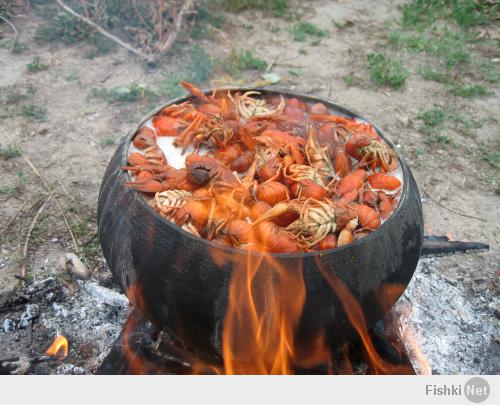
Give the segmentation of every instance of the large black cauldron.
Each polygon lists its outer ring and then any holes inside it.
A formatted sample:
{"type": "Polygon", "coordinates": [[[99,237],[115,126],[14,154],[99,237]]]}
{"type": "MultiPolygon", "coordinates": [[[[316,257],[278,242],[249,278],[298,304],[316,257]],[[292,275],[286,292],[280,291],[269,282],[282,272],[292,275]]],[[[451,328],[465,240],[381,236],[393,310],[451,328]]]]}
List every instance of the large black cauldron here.
{"type": "MultiPolygon", "coordinates": [[[[146,116],[125,138],[115,153],[107,169],[101,187],[98,206],[99,237],[107,263],[125,292],[135,283],[141,293],[140,308],[151,321],[194,349],[215,353],[220,351],[221,329],[228,302],[228,290],[233,269],[232,264],[216,258],[229,255],[238,263],[244,263],[249,253],[243,250],[225,247],[193,236],[167,221],[148,206],[140,193],[123,185],[130,179],[127,172],[119,169],[126,164],[131,139],[144,122],[169,104],[183,102],[187,98],[179,98],[168,102],[146,116]]],[[[298,254],[275,254],[271,256],[291,272],[303,268],[306,291],[306,300],[296,340],[306,342],[308,337],[315,336],[319,330],[324,330],[329,344],[334,345],[351,338],[354,332],[338,298],[317,266],[339,278],[361,305],[368,328],[379,320],[396,301],[412,277],[419,259],[423,235],[423,219],[419,193],[414,179],[405,161],[399,157],[404,179],[399,205],[391,217],[375,232],[349,245],[329,251],[298,254]],[[383,289],[393,285],[402,286],[395,295],[394,288],[383,289]]],[[[255,89],[266,95],[282,94],[286,96],[299,98],[309,103],[322,102],[337,114],[349,117],[360,116],[326,99],[263,89],[255,89]]],[[[294,300],[294,291],[288,291],[289,300],[294,300]]],[[[269,267],[264,271],[271,275],[274,269],[269,267]]]]}

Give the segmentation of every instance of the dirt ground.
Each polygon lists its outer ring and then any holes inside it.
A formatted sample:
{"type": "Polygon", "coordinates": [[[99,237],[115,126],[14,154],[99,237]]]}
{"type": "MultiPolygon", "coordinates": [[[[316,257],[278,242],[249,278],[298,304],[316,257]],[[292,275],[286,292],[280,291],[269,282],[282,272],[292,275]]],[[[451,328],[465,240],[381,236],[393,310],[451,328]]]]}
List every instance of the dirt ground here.
{"type": "MultiPolygon", "coordinates": [[[[411,73],[403,90],[374,86],[367,79],[358,85],[348,85],[344,79],[348,75],[367,78],[363,55],[383,49],[381,39],[388,29],[387,20],[400,18],[400,1],[320,1],[308,2],[301,10],[303,18],[329,30],[318,46],[293,41],[287,29],[290,23],[285,20],[249,12],[228,15],[231,23],[208,38],[196,41],[213,57],[226,55],[231,48],[251,49],[255,56],[273,63],[271,71],[282,77],[276,87],[329,97],[374,121],[400,147],[414,174],[421,193],[427,233],[450,236],[454,239],[489,243],[490,251],[469,254],[470,272],[461,282],[471,282],[470,294],[475,295],[472,280],[480,278],[497,294],[500,251],[500,198],[489,179],[492,168],[474,154],[475,146],[499,136],[500,105],[498,84],[489,85],[490,94],[482,98],[468,99],[452,95],[443,84],[424,80],[416,74],[417,66],[426,56],[411,55],[407,62],[411,73]],[[424,148],[416,117],[418,113],[433,104],[450,107],[484,123],[472,135],[450,129],[451,144],[424,148]],[[333,25],[332,21],[349,23],[342,27],[333,25]],[[301,70],[300,77],[289,72],[301,70]]],[[[84,41],[71,46],[34,42],[34,32],[44,20],[33,11],[13,19],[26,50],[12,54],[9,49],[0,48],[0,146],[17,145],[24,155],[10,158],[0,157],[0,187],[5,191],[0,194],[0,296],[8,294],[20,284],[14,276],[20,274],[26,233],[38,208],[47,195],[42,182],[29,165],[29,160],[54,191],[72,227],[79,249],[75,249],[61,213],[53,199],[40,216],[30,240],[26,265],[28,278],[39,279],[49,276],[65,277],[56,264],[62,252],[75,251],[92,267],[104,267],[96,241],[96,207],[101,178],[119,140],[147,110],[147,102],[118,104],[91,96],[91,89],[139,83],[154,87],[164,77],[162,69],[174,64],[178,55],[173,55],[156,68],[149,68],[122,49],[90,59],[86,57],[88,46],[84,41]],[[47,108],[46,118],[39,120],[24,116],[19,112],[22,104],[32,101],[47,108]],[[45,70],[31,74],[26,67],[37,55],[51,66],[45,70]],[[29,101],[6,102],[5,94],[14,90],[28,93],[29,101]],[[24,205],[21,214],[3,231],[24,205]]],[[[439,259],[438,270],[449,275],[464,260],[462,254],[439,259]]],[[[261,78],[257,72],[244,72],[239,81],[250,84],[261,78]]],[[[228,78],[215,72],[210,79],[216,84],[228,82],[228,78]]]]}

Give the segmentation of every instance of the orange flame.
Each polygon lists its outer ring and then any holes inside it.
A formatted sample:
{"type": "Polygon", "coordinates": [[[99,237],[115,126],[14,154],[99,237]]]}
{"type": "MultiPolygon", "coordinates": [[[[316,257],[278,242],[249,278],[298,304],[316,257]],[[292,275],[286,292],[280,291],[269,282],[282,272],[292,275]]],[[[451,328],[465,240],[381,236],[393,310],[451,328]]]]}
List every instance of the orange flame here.
{"type": "MultiPolygon", "coordinates": [[[[132,333],[139,319],[139,313],[131,313],[124,326],[123,334],[124,338],[122,343],[123,353],[127,362],[130,373],[135,375],[146,374],[150,372],[151,366],[150,362],[149,362],[136,353],[131,346],[130,341],[133,337],[132,333]]],[[[132,303],[141,310],[144,306],[142,291],[138,283],[134,283],[127,289],[127,295],[132,303]]]]}
{"type": "MultiPolygon", "coordinates": [[[[217,361],[207,360],[187,351],[180,353],[191,367],[191,373],[230,374],[292,374],[298,370],[310,370],[318,366],[330,373],[353,374],[349,347],[345,347],[334,371],[326,330],[321,331],[315,336],[310,336],[307,343],[299,345],[296,336],[306,300],[306,289],[302,268],[289,268],[281,261],[269,255],[257,254],[258,244],[250,245],[244,256],[219,249],[212,249],[212,258],[218,267],[228,266],[232,268],[232,276],[230,281],[228,303],[222,330],[222,365],[217,361]]],[[[377,351],[370,336],[369,329],[359,302],[345,284],[329,269],[324,269],[318,259],[318,269],[339,299],[349,320],[362,340],[364,352],[374,374],[413,374],[412,366],[392,364],[383,359],[377,351]]],[[[129,319],[124,328],[125,341],[122,347],[131,373],[140,374],[167,372],[137,353],[128,338],[133,333],[137,320],[129,319]]],[[[386,285],[374,292],[378,298],[380,307],[385,313],[405,289],[405,285],[386,285]]],[[[408,332],[402,336],[410,346],[424,373],[430,369],[413,335],[408,332]]],[[[127,292],[128,298],[141,310],[144,306],[144,293],[138,284],[134,284],[127,292]]],[[[180,339],[183,335],[181,321],[179,328],[175,333],[180,339]]]]}
{"type": "Polygon", "coordinates": [[[246,263],[237,263],[237,259],[233,261],[233,273],[230,287],[228,307],[224,323],[223,340],[224,371],[228,374],[289,374],[293,373],[292,362],[295,356],[294,335],[301,316],[306,294],[302,269],[287,269],[276,261],[269,257],[258,257],[249,252],[246,263]]]}
{"type": "Polygon", "coordinates": [[[356,299],[344,283],[334,274],[325,270],[318,262],[318,267],[329,284],[340,300],[349,320],[361,339],[370,361],[372,367],[375,374],[412,374],[413,370],[408,366],[391,364],[382,359],[376,350],[370,337],[369,332],[361,307],[356,299]]]}
{"type": "Polygon", "coordinates": [[[50,347],[46,350],[46,354],[50,356],[55,356],[59,354],[62,350],[62,354],[60,354],[61,359],[67,357],[68,353],[68,348],[69,346],[68,341],[65,336],[61,335],[58,335],[54,340],[50,347]]]}

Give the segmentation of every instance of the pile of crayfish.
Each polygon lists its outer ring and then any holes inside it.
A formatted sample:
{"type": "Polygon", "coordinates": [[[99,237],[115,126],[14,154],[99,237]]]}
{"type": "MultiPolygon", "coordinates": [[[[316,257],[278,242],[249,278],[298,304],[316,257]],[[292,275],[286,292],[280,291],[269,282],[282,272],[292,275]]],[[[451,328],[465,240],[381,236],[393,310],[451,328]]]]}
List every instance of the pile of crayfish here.
{"type": "Polygon", "coordinates": [[[184,230],[202,238],[229,246],[266,252],[287,253],[331,249],[348,244],[376,230],[392,213],[397,205],[401,184],[398,178],[390,174],[398,168],[398,156],[367,122],[331,114],[326,105],[319,103],[310,105],[296,98],[285,98],[281,96],[262,96],[259,92],[217,91],[207,95],[190,83],[180,82],[193,95],[188,101],[168,106],[153,117],[151,124],[139,129],[132,141],[136,151],[128,155],[128,166],[122,168],[132,173],[134,179],[126,184],[144,193],[158,213],[184,230]],[[173,168],[157,142],[158,137],[174,137],[173,143],[185,157],[185,168],[173,168]]]}

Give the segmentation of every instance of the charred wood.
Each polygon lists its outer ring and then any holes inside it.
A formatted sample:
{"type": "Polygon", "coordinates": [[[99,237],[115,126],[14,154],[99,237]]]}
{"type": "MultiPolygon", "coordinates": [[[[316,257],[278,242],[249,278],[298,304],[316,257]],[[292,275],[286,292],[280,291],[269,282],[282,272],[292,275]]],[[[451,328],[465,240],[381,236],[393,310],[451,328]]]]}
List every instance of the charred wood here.
{"type": "Polygon", "coordinates": [[[476,242],[450,241],[448,237],[444,236],[425,235],[422,247],[421,256],[444,255],[458,253],[466,253],[470,251],[484,251],[489,250],[489,245],[484,243],[476,242]]]}

